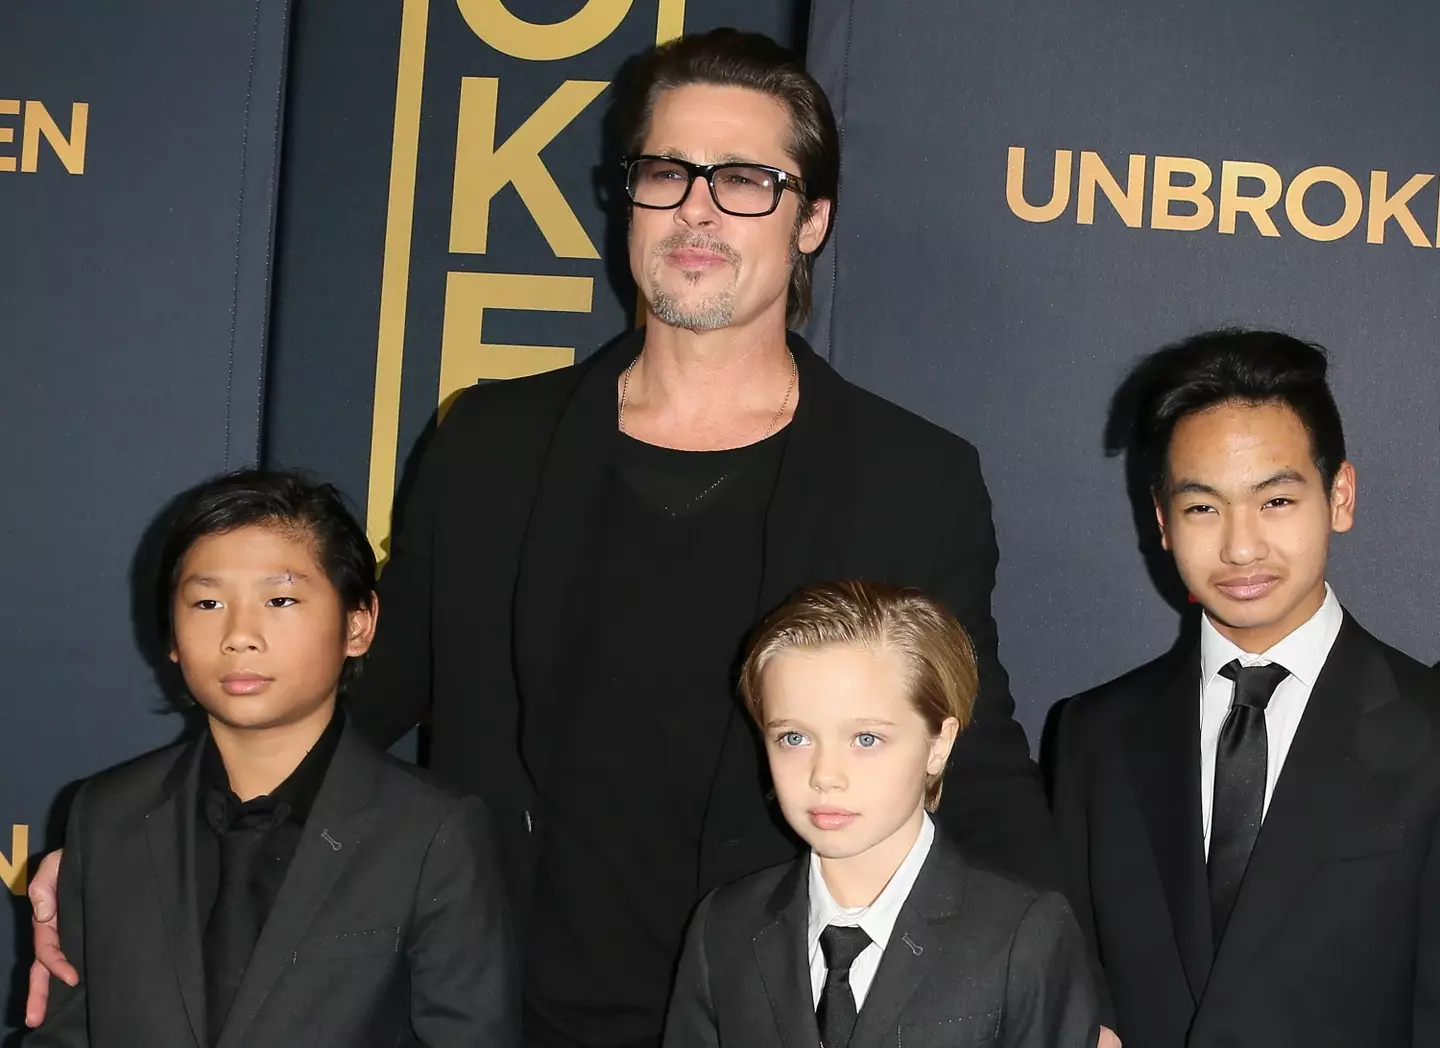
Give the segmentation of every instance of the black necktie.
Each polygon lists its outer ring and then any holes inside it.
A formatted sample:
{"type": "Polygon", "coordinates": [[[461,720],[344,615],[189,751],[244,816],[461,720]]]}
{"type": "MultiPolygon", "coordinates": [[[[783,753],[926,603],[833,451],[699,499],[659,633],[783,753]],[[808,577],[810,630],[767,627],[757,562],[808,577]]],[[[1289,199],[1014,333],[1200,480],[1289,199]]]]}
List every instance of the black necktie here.
{"type": "Polygon", "coordinates": [[[1220,674],[1235,682],[1231,706],[1220,732],[1217,746],[1208,865],[1208,878],[1211,898],[1213,942],[1218,949],[1262,823],[1267,774],[1268,750],[1265,709],[1278,685],[1291,674],[1279,664],[1243,666],[1236,659],[1220,669],[1220,674]]]}
{"type": "Polygon", "coordinates": [[[265,908],[256,891],[256,872],[265,858],[273,831],[288,817],[289,806],[265,796],[239,806],[228,792],[216,789],[206,799],[205,816],[216,833],[220,847],[220,876],[216,899],[204,932],[203,949],[207,1002],[207,1024],[210,1043],[216,1045],[264,924],[265,908]]]}
{"type": "Polygon", "coordinates": [[[857,1020],[857,1009],[849,978],[851,966],[860,953],[873,942],[867,933],[859,927],[845,927],[831,925],[821,933],[820,943],[827,970],[825,981],[816,1013],[822,1048],[847,1048],[857,1020]]]}

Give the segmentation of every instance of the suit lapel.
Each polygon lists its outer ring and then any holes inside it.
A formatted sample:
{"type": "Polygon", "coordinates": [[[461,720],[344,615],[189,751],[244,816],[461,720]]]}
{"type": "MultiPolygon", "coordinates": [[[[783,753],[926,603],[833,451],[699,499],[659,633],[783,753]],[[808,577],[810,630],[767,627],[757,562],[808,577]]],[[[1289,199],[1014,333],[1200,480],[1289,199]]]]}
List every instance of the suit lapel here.
{"type": "Polygon", "coordinates": [[[1167,900],[1176,943],[1194,1000],[1199,1000],[1209,977],[1213,953],[1208,887],[1201,820],[1199,737],[1200,678],[1198,645],[1163,672],[1164,682],[1154,695],[1145,696],[1145,707],[1125,723],[1125,743],[1127,756],[1152,849],[1167,900]]]}
{"type": "Polygon", "coordinates": [[[195,844],[200,747],[198,740],[181,752],[167,787],[168,798],[145,817],[145,833],[178,986],[195,1046],[206,1044],[206,1021],[201,940],[196,893],[195,844]]]}
{"type": "Polygon", "coordinates": [[[860,1011],[850,1043],[851,1048],[876,1048],[885,1043],[897,1024],[904,1007],[934,967],[942,951],[942,938],[936,926],[960,913],[970,869],[950,842],[937,830],[932,847],[910,893],[902,907],[860,1011]]]}
{"type": "Polygon", "coordinates": [[[1278,780],[1216,960],[1212,982],[1218,993],[1232,976],[1243,978],[1245,962],[1275,933],[1293,901],[1302,894],[1305,883],[1317,870],[1333,845],[1335,828],[1361,793],[1368,775],[1355,750],[1359,721],[1366,712],[1399,696],[1392,678],[1369,636],[1348,615],[1313,689],[1278,780]]]}
{"type": "Polygon", "coordinates": [[[561,660],[555,658],[554,632],[562,628],[567,601],[584,552],[580,537],[611,458],[609,440],[616,432],[616,387],[620,374],[633,362],[643,343],[643,330],[629,334],[582,366],[584,370],[555,428],[542,470],[522,547],[514,605],[514,648],[523,709],[522,749],[533,780],[540,783],[549,754],[561,660]]]}
{"type": "Polygon", "coordinates": [[[772,896],[769,908],[770,923],[754,937],[753,947],[763,983],[781,1039],[786,1048],[819,1048],[819,1034],[812,1006],[813,995],[806,949],[809,905],[807,853],[794,861],[772,896]]]}
{"type": "Polygon", "coordinates": [[[248,1030],[282,971],[292,962],[297,946],[339,877],[361,852],[368,818],[364,809],[370,801],[379,759],[347,722],[273,908],[261,932],[220,1037],[218,1048],[238,1048],[249,1043],[248,1030]]]}

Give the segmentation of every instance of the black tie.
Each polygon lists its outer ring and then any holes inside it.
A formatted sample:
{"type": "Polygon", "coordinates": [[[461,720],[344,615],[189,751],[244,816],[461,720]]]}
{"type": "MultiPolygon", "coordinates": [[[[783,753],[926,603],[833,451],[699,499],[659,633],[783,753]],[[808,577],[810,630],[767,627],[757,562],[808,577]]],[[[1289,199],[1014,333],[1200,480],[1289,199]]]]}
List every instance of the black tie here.
{"type": "Polygon", "coordinates": [[[857,1009],[849,978],[851,967],[854,961],[873,941],[860,927],[845,927],[831,925],[821,933],[820,943],[826,967],[826,978],[816,1013],[822,1048],[847,1048],[857,1020],[857,1009]]]}
{"type": "Polygon", "coordinates": [[[1279,664],[1243,666],[1235,659],[1220,669],[1220,674],[1235,682],[1231,706],[1220,732],[1217,746],[1208,865],[1214,945],[1218,948],[1237,896],[1262,823],[1267,774],[1268,750],[1265,710],[1277,686],[1291,674],[1279,664]]]}

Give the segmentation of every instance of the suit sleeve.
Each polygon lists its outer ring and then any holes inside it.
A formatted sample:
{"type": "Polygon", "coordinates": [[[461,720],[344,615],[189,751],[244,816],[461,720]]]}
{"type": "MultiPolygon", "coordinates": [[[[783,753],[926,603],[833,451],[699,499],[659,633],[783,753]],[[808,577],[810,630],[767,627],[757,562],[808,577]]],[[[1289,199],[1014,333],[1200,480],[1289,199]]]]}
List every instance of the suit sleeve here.
{"type": "Polygon", "coordinates": [[[463,468],[465,437],[477,415],[476,387],[462,393],[431,438],[420,459],[413,488],[403,505],[398,506],[388,559],[377,587],[380,612],[375,639],[353,694],[347,697],[347,710],[367,737],[384,749],[394,744],[428,715],[432,701],[431,639],[435,564],[435,537],[445,493],[463,468]]]}
{"type": "Polygon", "coordinates": [[[1440,1044],[1440,832],[1432,837],[1429,854],[1421,874],[1419,890],[1419,904],[1411,1044],[1417,1048],[1440,1044]]]}
{"type": "Polygon", "coordinates": [[[710,986],[710,974],[705,945],[705,937],[713,892],[701,901],[691,921],[678,969],[674,990],[667,1014],[662,1048],[719,1048],[719,1038],[710,986]]]}
{"type": "Polygon", "coordinates": [[[85,948],[84,877],[84,807],[89,785],[77,792],[68,817],[63,858],[59,875],[58,896],[61,948],[80,976],[77,986],[72,987],[51,976],[47,1015],[41,1026],[27,1035],[22,1042],[23,1048],[85,1048],[89,1045],[85,948]]]}
{"type": "Polygon", "coordinates": [[[951,758],[937,818],[971,858],[1038,888],[1060,888],[1062,882],[1052,820],[1024,731],[1015,720],[1007,673],[999,661],[997,628],[990,608],[999,558],[989,498],[974,449],[963,444],[964,452],[950,481],[959,503],[933,595],[944,601],[965,628],[974,645],[979,669],[980,688],[971,724],[959,736],[951,758]]]}
{"type": "Polygon", "coordinates": [[[428,1048],[512,1048],[520,1042],[520,995],[517,965],[502,877],[496,862],[488,815],[482,801],[467,797],[459,802],[432,839],[424,861],[417,892],[415,921],[408,949],[411,989],[411,1025],[418,1042],[428,1048]]]}
{"type": "Polygon", "coordinates": [[[1100,1021],[1084,945],[1080,932],[1062,895],[1049,891],[1036,898],[1020,922],[1011,949],[1001,1043],[1007,1048],[1094,1048],[1099,1038],[1100,1021]]]}
{"type": "Polygon", "coordinates": [[[1098,994],[1102,1023],[1114,1029],[1115,1016],[1101,968],[1090,881],[1088,806],[1087,777],[1085,773],[1085,750],[1079,728],[1074,705],[1063,711],[1056,739],[1052,803],[1059,842],[1066,893],[1086,944],[1087,955],[1098,994]]]}

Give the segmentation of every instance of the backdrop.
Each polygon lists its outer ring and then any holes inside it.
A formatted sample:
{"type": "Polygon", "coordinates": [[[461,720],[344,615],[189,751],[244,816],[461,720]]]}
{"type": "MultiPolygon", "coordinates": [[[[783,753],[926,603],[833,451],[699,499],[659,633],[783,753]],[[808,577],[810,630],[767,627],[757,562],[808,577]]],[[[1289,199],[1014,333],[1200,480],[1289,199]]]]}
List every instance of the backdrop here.
{"type": "Polygon", "coordinates": [[[1137,356],[1198,330],[1231,323],[1279,328],[1326,344],[1361,493],[1358,526],[1336,542],[1332,578],[1338,596],[1375,633],[1430,663],[1440,656],[1440,543],[1440,364],[1437,311],[1440,126],[1434,115],[1440,7],[1393,0],[1356,5],[1346,0],[1106,0],[1102,1],[908,0],[901,4],[815,0],[808,59],[834,100],[844,128],[839,228],[817,273],[821,301],[810,333],[848,376],[976,442],[994,499],[1001,558],[996,606],[1003,658],[1033,742],[1053,700],[1102,682],[1164,651],[1176,639],[1179,614],[1160,594],[1166,577],[1146,570],[1154,516],[1137,532],[1123,464],[1103,451],[1110,397],[1137,356]]]}
{"type": "Polygon", "coordinates": [[[57,792],[77,778],[168,741],[178,733],[142,651],[150,652],[146,531],[172,495],[210,473],[255,462],[259,442],[261,382],[287,7],[283,0],[149,1],[141,18],[130,6],[82,0],[0,5],[0,350],[0,470],[6,490],[0,528],[0,821],[0,879],[12,904],[0,908],[0,969],[10,973],[1,1030],[20,1025],[21,977],[28,962],[27,861],[61,836],[57,792]]]}

